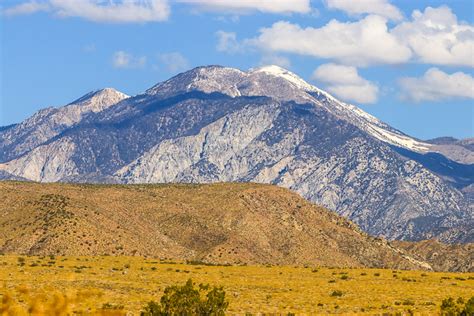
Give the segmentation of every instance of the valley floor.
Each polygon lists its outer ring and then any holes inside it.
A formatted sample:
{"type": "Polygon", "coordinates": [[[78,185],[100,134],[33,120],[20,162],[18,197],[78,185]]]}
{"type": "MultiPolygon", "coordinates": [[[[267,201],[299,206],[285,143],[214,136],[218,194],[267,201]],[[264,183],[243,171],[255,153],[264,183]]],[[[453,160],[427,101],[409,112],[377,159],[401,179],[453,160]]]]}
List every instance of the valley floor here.
{"type": "Polygon", "coordinates": [[[4,255],[0,257],[0,310],[8,306],[15,315],[21,315],[20,310],[29,307],[40,311],[49,304],[60,305],[63,295],[67,295],[69,311],[81,314],[99,313],[104,306],[115,312],[127,311],[136,316],[149,300],[159,301],[165,286],[182,283],[190,278],[197,283],[206,283],[223,286],[230,304],[228,310],[229,314],[262,313],[331,314],[393,314],[400,312],[407,314],[412,310],[415,314],[430,315],[437,314],[442,300],[448,297],[467,299],[474,295],[474,273],[450,273],[377,269],[355,269],[278,266],[212,266],[168,262],[150,258],[109,256],[79,257],[35,257],[4,255]]]}

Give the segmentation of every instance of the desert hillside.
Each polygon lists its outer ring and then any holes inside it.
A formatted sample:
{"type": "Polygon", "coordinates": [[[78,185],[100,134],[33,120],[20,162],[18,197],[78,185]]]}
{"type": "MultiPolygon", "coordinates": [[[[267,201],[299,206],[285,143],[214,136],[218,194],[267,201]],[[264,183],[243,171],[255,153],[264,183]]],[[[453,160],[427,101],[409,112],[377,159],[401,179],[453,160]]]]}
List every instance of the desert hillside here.
{"type": "Polygon", "coordinates": [[[415,242],[393,241],[392,243],[397,247],[405,250],[412,256],[420,260],[429,262],[433,269],[440,271],[445,271],[449,270],[453,271],[470,272],[474,272],[474,244],[470,243],[466,244],[444,244],[434,240],[424,240],[426,241],[415,242]]]}
{"type": "Polygon", "coordinates": [[[363,233],[351,222],[309,202],[288,190],[274,186],[257,184],[161,185],[114,185],[46,184],[8,181],[0,183],[0,252],[7,253],[37,255],[137,255],[178,260],[194,260],[220,264],[240,264],[319,265],[343,267],[377,267],[419,269],[430,269],[430,265],[420,260],[416,260],[386,242],[363,233]]]}

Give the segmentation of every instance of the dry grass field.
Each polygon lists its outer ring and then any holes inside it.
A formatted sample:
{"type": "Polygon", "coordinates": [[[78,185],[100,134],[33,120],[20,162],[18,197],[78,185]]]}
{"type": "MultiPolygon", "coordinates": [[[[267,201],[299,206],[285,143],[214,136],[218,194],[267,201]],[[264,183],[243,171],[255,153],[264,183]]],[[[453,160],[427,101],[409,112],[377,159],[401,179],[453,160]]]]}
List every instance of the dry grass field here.
{"type": "Polygon", "coordinates": [[[190,278],[197,282],[223,286],[230,304],[228,310],[229,314],[264,313],[286,314],[290,312],[298,314],[347,314],[394,315],[398,312],[404,314],[437,315],[441,300],[449,296],[468,298],[474,295],[474,273],[451,273],[381,269],[356,269],[280,266],[212,266],[168,262],[150,258],[118,256],[50,257],[3,255],[0,260],[0,308],[5,314],[22,315],[28,310],[33,315],[51,314],[62,315],[60,313],[116,315],[126,314],[137,315],[145,303],[151,300],[158,301],[165,287],[174,284],[181,284],[190,278]]]}

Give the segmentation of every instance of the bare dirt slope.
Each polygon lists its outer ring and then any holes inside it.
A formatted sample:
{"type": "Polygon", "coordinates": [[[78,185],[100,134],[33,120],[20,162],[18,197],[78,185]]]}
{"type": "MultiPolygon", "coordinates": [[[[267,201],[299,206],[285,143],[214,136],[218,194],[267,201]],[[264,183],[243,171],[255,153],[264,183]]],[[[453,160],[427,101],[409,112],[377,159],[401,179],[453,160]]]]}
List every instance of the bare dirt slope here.
{"type": "Polygon", "coordinates": [[[416,260],[381,239],[371,237],[359,230],[355,225],[332,212],[308,202],[296,194],[275,186],[256,184],[165,185],[109,185],[47,184],[8,181],[0,183],[0,252],[7,253],[43,255],[47,254],[68,255],[139,255],[180,260],[196,260],[219,264],[238,264],[319,265],[343,267],[377,267],[419,269],[431,269],[423,260],[416,260]]]}

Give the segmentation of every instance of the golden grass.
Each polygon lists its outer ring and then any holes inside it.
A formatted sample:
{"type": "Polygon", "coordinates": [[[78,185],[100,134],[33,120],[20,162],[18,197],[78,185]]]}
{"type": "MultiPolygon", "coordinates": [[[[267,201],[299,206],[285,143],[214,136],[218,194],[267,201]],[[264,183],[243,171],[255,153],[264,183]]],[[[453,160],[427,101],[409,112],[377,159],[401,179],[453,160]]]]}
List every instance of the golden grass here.
{"type": "Polygon", "coordinates": [[[138,315],[142,305],[151,300],[158,301],[165,287],[172,284],[183,283],[191,277],[195,282],[224,286],[229,303],[229,314],[261,313],[336,314],[377,314],[413,311],[415,314],[432,315],[438,312],[441,301],[448,296],[469,298],[474,295],[474,273],[447,273],[412,271],[399,271],[379,269],[343,269],[265,266],[211,266],[170,263],[151,258],[102,256],[90,257],[33,257],[6,255],[0,257],[0,303],[0,315],[23,315],[29,308],[32,315],[63,315],[67,313],[117,315],[127,312],[138,315]],[[111,308],[123,306],[123,309],[101,309],[107,302],[111,308]],[[342,291],[342,296],[330,296],[335,291],[342,291]]]}

